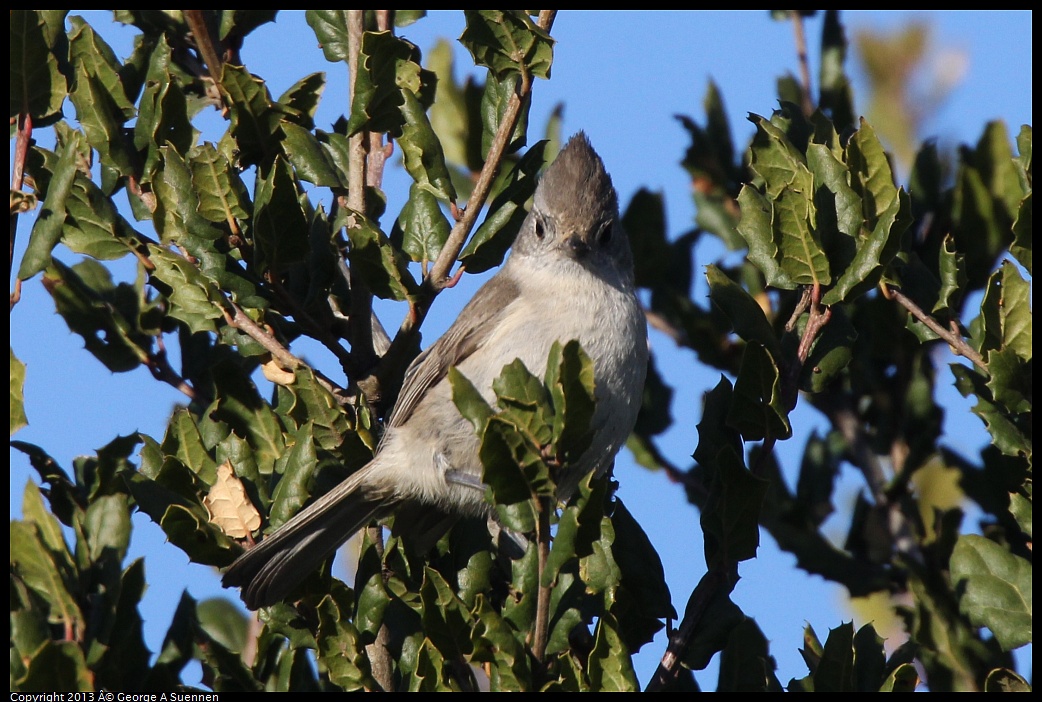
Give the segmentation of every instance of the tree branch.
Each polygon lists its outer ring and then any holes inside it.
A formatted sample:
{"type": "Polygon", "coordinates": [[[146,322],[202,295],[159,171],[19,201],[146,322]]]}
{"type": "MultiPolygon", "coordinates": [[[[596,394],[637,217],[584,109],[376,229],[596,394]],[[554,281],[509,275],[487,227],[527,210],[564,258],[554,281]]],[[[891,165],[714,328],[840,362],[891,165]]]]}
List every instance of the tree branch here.
{"type": "MultiPolygon", "coordinates": [[[[372,295],[360,274],[352,266],[350,270],[351,308],[349,320],[351,355],[355,367],[363,375],[377,361],[373,348],[371,319],[372,313],[372,295]]],[[[349,137],[348,175],[350,184],[346,204],[351,210],[366,216],[367,159],[370,142],[370,131],[363,130],[349,137]]],[[[349,53],[349,93],[352,109],[354,104],[362,39],[365,30],[363,10],[349,10],[347,22],[349,53]]]]}
{"type": "Polygon", "coordinates": [[[550,601],[552,589],[548,586],[544,585],[543,580],[550,549],[550,513],[552,509],[550,497],[542,496],[536,496],[535,503],[538,511],[537,536],[537,561],[538,579],[537,604],[534,627],[532,638],[532,654],[541,665],[545,659],[549,628],[550,601]]]}
{"type": "Polygon", "coordinates": [[[215,85],[219,86],[222,78],[223,64],[218,49],[220,42],[212,28],[207,15],[209,11],[201,10],[182,10],[183,15],[193,35],[197,49],[204,62],[215,85]]]}
{"type": "Polygon", "coordinates": [[[802,101],[801,108],[806,116],[810,116],[814,110],[814,105],[811,94],[811,81],[807,46],[802,13],[797,10],[789,10],[792,19],[802,86],[802,101]]]}
{"type": "Polygon", "coordinates": [[[290,369],[307,368],[311,370],[319,384],[329,391],[340,404],[352,404],[352,399],[345,390],[334,383],[317,369],[313,368],[294,355],[270,333],[261,327],[247,315],[231,299],[225,298],[225,303],[233,312],[229,313],[227,309],[222,309],[226,321],[255,340],[266,350],[284,367],[290,369]]]}
{"type": "Polygon", "coordinates": [[[705,574],[693,592],[680,625],[671,636],[666,650],[655,673],[645,689],[645,693],[662,691],[675,680],[682,659],[692,639],[705,615],[721,595],[726,596],[732,591],[737,578],[737,565],[732,563],[727,566],[720,566],[711,570],[705,574]]]}
{"type": "MultiPolygon", "coordinates": [[[[433,301],[441,291],[452,284],[453,277],[448,274],[463,248],[489,195],[525,101],[531,96],[531,77],[524,72],[518,89],[510,98],[484,164],[479,174],[462,215],[453,227],[442,249],[423,282],[420,294],[402,323],[387,353],[381,362],[378,373],[382,379],[390,375],[402,364],[404,352],[409,348],[433,301]]],[[[557,11],[540,11],[538,19],[538,26],[549,33],[557,11]]]]}
{"type": "MultiPolygon", "coordinates": [[[[32,117],[27,111],[18,116],[18,121],[11,188],[13,192],[21,191],[24,183],[24,168],[28,148],[32,133],[32,117]]],[[[13,270],[13,258],[15,246],[18,217],[18,209],[10,212],[10,244],[9,267],[9,281],[13,270]]],[[[12,292],[11,301],[12,308],[20,295],[20,286],[16,290],[17,295],[12,292]]]]}
{"type": "Polygon", "coordinates": [[[936,320],[926,313],[913,301],[896,288],[890,287],[885,287],[884,291],[890,297],[895,300],[917,319],[948,343],[954,354],[968,358],[985,376],[991,376],[987,366],[982,356],[965,341],[962,336],[951,329],[947,329],[936,320]]]}

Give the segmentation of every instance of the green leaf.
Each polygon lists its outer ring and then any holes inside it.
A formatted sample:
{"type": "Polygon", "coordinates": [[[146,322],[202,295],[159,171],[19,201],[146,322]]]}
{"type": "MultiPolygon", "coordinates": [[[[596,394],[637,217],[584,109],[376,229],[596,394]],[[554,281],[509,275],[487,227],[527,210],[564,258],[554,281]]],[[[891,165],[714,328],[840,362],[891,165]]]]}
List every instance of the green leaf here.
{"type": "Polygon", "coordinates": [[[708,265],[705,270],[710,289],[710,299],[728,318],[735,333],[745,341],[756,342],[766,348],[773,357],[781,357],[781,351],[777,337],[762,308],[745,289],[735,283],[715,265],[708,265]]]}
{"type": "Polygon", "coordinates": [[[734,627],[729,634],[726,646],[721,653],[719,680],[717,692],[781,692],[782,688],[775,674],[776,664],[769,652],[768,642],[761,630],[752,619],[746,618],[734,627]]]}
{"type": "Polygon", "coordinates": [[[686,651],[683,655],[683,664],[693,670],[702,670],[708,665],[714,655],[727,645],[732,631],[746,619],[740,608],[732,602],[726,589],[716,586],[711,575],[707,574],[703,576],[688,601],[686,609],[699,605],[704,611],[695,628],[686,651]],[[708,603],[702,603],[708,597],[708,603]]]}
{"type": "Polygon", "coordinates": [[[497,511],[505,526],[523,532],[533,531],[536,523],[533,509],[530,499],[535,489],[545,493],[553,493],[553,485],[549,478],[549,472],[542,460],[537,448],[528,443],[515,426],[497,415],[488,420],[479,453],[483,467],[482,480],[490,489],[497,511]],[[536,485],[531,485],[531,479],[535,479],[536,485]]]}
{"type": "Polygon", "coordinates": [[[89,669],[80,645],[73,641],[47,641],[39,650],[34,652],[26,667],[25,673],[12,688],[28,692],[35,691],[54,693],[76,693],[83,694],[94,689],[94,676],[89,669]]]}
{"type": "Polygon", "coordinates": [[[198,476],[200,480],[208,486],[214,485],[217,480],[217,464],[204,443],[194,416],[185,407],[175,410],[169,422],[162,445],[162,449],[165,455],[174,456],[185,466],[198,476]]]}
{"type": "Polygon", "coordinates": [[[476,663],[486,663],[490,666],[489,685],[490,691],[511,691],[520,692],[527,691],[531,684],[530,679],[529,658],[524,646],[518,641],[518,632],[487,601],[484,595],[479,595],[474,606],[474,624],[471,631],[474,653],[471,660],[476,663]]]}
{"type": "Polygon", "coordinates": [[[1023,678],[1011,670],[1004,668],[998,668],[990,672],[985,681],[984,692],[1032,692],[1031,685],[1023,678]]]}
{"type": "Polygon", "coordinates": [[[12,346],[10,352],[10,436],[29,423],[24,411],[24,396],[25,366],[15,355],[12,346]]]}
{"type": "Polygon", "coordinates": [[[286,430],[268,403],[261,398],[256,387],[240,363],[229,358],[214,364],[210,369],[216,389],[215,395],[219,398],[203,415],[211,419],[226,422],[235,433],[246,438],[254,452],[261,467],[271,465],[283,455],[286,445],[286,430]]]}
{"type": "Polygon", "coordinates": [[[347,24],[347,10],[307,10],[305,14],[306,21],[315,33],[326,60],[332,62],[343,61],[347,62],[349,57],[349,47],[347,24]]]}
{"type": "Polygon", "coordinates": [[[346,162],[339,159],[339,154],[331,144],[331,140],[346,139],[342,135],[319,132],[317,136],[309,130],[290,122],[284,122],[281,127],[285,137],[282,146],[288,159],[293,166],[298,178],[319,186],[334,188],[348,188],[348,180],[346,162]]]}
{"type": "Polygon", "coordinates": [[[230,130],[238,150],[239,161],[242,166],[267,165],[278,151],[278,130],[284,113],[274,108],[270,95],[263,81],[249,73],[245,68],[225,62],[220,85],[229,102],[231,126],[230,130]]]}
{"type": "MultiPolygon", "coordinates": [[[[188,163],[191,170],[191,183],[195,194],[198,198],[197,213],[208,222],[222,224],[249,219],[250,215],[244,204],[248,201],[244,186],[238,174],[226,158],[210,142],[189,149],[187,156],[188,163]]],[[[257,199],[260,199],[263,189],[258,187],[257,199]]],[[[192,231],[197,235],[201,234],[207,238],[214,238],[210,235],[192,231]]]]}
{"type": "Polygon", "coordinates": [[[1030,191],[1021,202],[1016,219],[1013,226],[1014,241],[1010,246],[1010,251],[1019,263],[1024,266],[1028,273],[1032,274],[1032,195],[1030,191]]]}
{"type": "Polygon", "coordinates": [[[301,509],[310,497],[308,486],[310,485],[318,463],[313,437],[313,427],[310,421],[289,437],[290,443],[287,450],[276,462],[276,472],[282,475],[272,497],[272,503],[269,515],[269,525],[273,530],[286,522],[301,509]]]}
{"type": "Polygon", "coordinates": [[[745,348],[740,369],[734,385],[734,398],[727,416],[728,424],[738,430],[747,441],[757,441],[769,436],[778,439],[787,439],[792,435],[788,417],[788,408],[782,395],[780,373],[774,359],[764,347],[757,343],[748,343],[745,348]]]}
{"type": "MultiPolygon", "coordinates": [[[[432,127],[418,93],[408,90],[402,90],[403,103],[400,111],[404,119],[401,136],[397,140],[402,152],[403,165],[418,186],[443,201],[455,202],[457,196],[450,177],[441,143],[432,127]]],[[[424,71],[424,78],[429,81],[428,72],[424,71]]]]}
{"type": "Polygon", "coordinates": [[[677,614],[671,602],[671,597],[660,558],[646,533],[620,500],[616,498],[611,517],[614,534],[612,552],[621,574],[620,586],[615,593],[615,602],[611,609],[618,621],[619,632],[629,650],[636,652],[646,643],[652,641],[654,634],[664,626],[660,620],[677,618],[677,614]]]}
{"type": "Polygon", "coordinates": [[[740,457],[727,447],[719,451],[713,464],[708,496],[702,510],[700,520],[704,536],[706,562],[710,569],[729,562],[737,562],[755,557],[759,542],[759,516],[768,485],[767,481],[754,475],[746,469],[740,457]]]}
{"type": "Polygon", "coordinates": [[[314,128],[314,116],[326,85],[325,72],[315,72],[301,78],[283,93],[276,102],[285,116],[286,123],[295,123],[309,130],[314,128]]]}
{"type": "Polygon", "coordinates": [[[550,446],[553,439],[552,429],[553,409],[544,383],[529,371],[518,358],[504,367],[501,373],[493,382],[493,388],[502,411],[499,416],[511,424],[538,450],[545,446],[550,446]]]}
{"type": "Polygon", "coordinates": [[[988,627],[1006,652],[1032,642],[1032,568],[1029,562],[1011,553],[1000,545],[980,536],[968,534],[960,537],[955,546],[951,559],[951,571],[952,581],[961,594],[959,608],[975,625],[988,627]]]}
{"type": "MultiPolygon", "coordinates": [[[[78,156],[83,144],[81,132],[71,131],[73,142],[65,144],[50,176],[42,207],[31,232],[28,246],[20,264],[18,275],[19,280],[27,280],[46,268],[50,264],[52,250],[61,239],[63,228],[67,214],[67,201],[77,175],[78,156]]],[[[39,182],[41,174],[34,174],[39,182]]]]}
{"type": "Polygon", "coordinates": [[[487,421],[494,415],[494,411],[476,388],[454,365],[448,369],[448,378],[452,388],[452,395],[453,401],[462,416],[471,422],[479,436],[483,434],[487,421]]]}
{"type": "MultiPolygon", "coordinates": [[[[347,232],[351,246],[348,255],[352,268],[360,273],[374,295],[382,299],[406,300],[418,293],[419,287],[409,271],[407,261],[375,223],[362,215],[353,211],[341,210],[348,221],[347,232]]],[[[341,226],[339,219],[334,228],[341,226]]]]}
{"type": "Polygon", "coordinates": [[[547,365],[545,384],[549,391],[553,406],[553,432],[552,445],[556,447],[558,457],[566,463],[578,461],[589,446],[592,439],[591,424],[595,408],[595,386],[593,362],[582,349],[577,340],[571,340],[562,347],[556,340],[551,347],[547,365]]]}
{"type": "Polygon", "coordinates": [[[514,166],[506,177],[506,184],[492,200],[486,216],[461,253],[460,261],[470,273],[480,273],[500,265],[513,242],[527,214],[525,204],[534,193],[537,182],[537,174],[544,162],[544,154],[547,142],[541,141],[527,150],[514,166]]]}
{"type": "Polygon", "coordinates": [[[309,249],[309,224],[298,197],[299,187],[285,159],[280,155],[275,158],[266,176],[256,181],[253,233],[255,245],[255,265],[261,270],[283,271],[293,264],[306,260],[309,249]]]}
{"type": "Polygon", "coordinates": [[[999,269],[990,278],[981,307],[981,318],[984,324],[984,332],[980,349],[982,353],[995,349],[1012,349],[1024,360],[1031,360],[1032,318],[1030,303],[1030,284],[1022,278],[1016,266],[1008,261],[1004,261],[999,269]]]}
{"type": "Polygon", "coordinates": [[[473,620],[471,615],[453,589],[437,571],[427,567],[424,572],[419,594],[422,605],[421,619],[424,633],[441,654],[450,659],[467,657],[473,652],[470,636],[473,620]]]}
{"type": "Polygon", "coordinates": [[[774,237],[772,222],[772,207],[767,198],[752,185],[747,184],[742,187],[738,198],[741,214],[737,229],[746,242],[749,250],[747,256],[748,260],[764,274],[766,285],[782,289],[795,289],[797,284],[781,266],[779,249],[774,237]]]}
{"type": "MultiPolygon", "coordinates": [[[[858,331],[842,306],[831,307],[831,317],[815,341],[801,371],[799,386],[801,390],[817,393],[825,391],[832,383],[850,364],[854,355],[854,345],[858,337],[858,331]]],[[[798,334],[802,334],[810,315],[802,315],[798,321],[797,328],[798,334]]]]}
{"type": "Polygon", "coordinates": [[[116,558],[119,562],[125,558],[130,538],[131,525],[129,504],[127,495],[102,495],[89,504],[85,514],[83,528],[87,543],[88,555],[91,563],[102,563],[106,559],[116,558]]]}
{"type": "MultiPolygon", "coordinates": [[[[482,161],[487,160],[489,152],[512,101],[517,98],[521,80],[518,75],[510,74],[498,80],[490,69],[487,77],[479,106],[479,111],[482,124],[480,157],[482,161]]],[[[522,101],[520,113],[513,131],[508,140],[504,153],[511,155],[527,143],[527,131],[528,117],[531,101],[522,101]]]]}
{"type": "Polygon", "coordinates": [[[61,119],[61,110],[67,91],[65,79],[61,72],[59,61],[64,60],[58,42],[64,43],[66,39],[64,32],[50,33],[45,11],[17,9],[10,12],[10,116],[13,120],[21,114],[31,115],[35,127],[42,127],[61,119]]]}
{"type": "Polygon", "coordinates": [[[330,594],[323,598],[317,607],[318,623],[318,660],[329,676],[331,682],[346,690],[374,689],[376,685],[371,676],[369,663],[359,631],[350,620],[353,614],[353,601],[350,590],[335,582],[330,594]]]}
{"type": "Polygon", "coordinates": [[[819,661],[813,673],[814,692],[848,693],[855,691],[854,676],[854,654],[853,647],[854,631],[852,623],[845,623],[830,631],[819,661]]]}
{"type": "Polygon", "coordinates": [[[527,74],[549,79],[553,55],[554,40],[534,23],[523,10],[464,10],[467,25],[459,41],[470,51],[476,64],[488,67],[499,80],[510,74],[527,74]]]}
{"type": "Polygon", "coordinates": [[[346,134],[352,135],[364,129],[388,133],[394,137],[403,136],[403,129],[409,119],[414,130],[410,137],[416,146],[430,146],[429,139],[433,132],[427,133],[429,126],[423,113],[433,100],[435,75],[421,68],[419,49],[409,41],[395,36],[389,31],[363,33],[353,104],[346,134]],[[406,105],[411,93],[411,99],[419,100],[420,105],[406,105]]]}
{"type": "Polygon", "coordinates": [[[895,668],[888,676],[879,690],[881,692],[915,692],[920,681],[918,672],[914,664],[908,663],[902,663],[895,668]]]}
{"type": "Polygon", "coordinates": [[[591,688],[599,692],[632,692],[640,690],[630,655],[618,633],[618,624],[610,614],[605,614],[599,618],[594,635],[594,645],[589,657],[588,670],[591,688]]]}
{"type": "Polygon", "coordinates": [[[1010,456],[1030,456],[1032,447],[1030,424],[1023,425],[1020,418],[1012,417],[1006,409],[997,405],[987,385],[987,380],[977,372],[960,364],[949,364],[956,379],[955,386],[964,397],[976,394],[978,402],[971,410],[983,420],[992,438],[992,443],[1004,454],[1010,456]]]}
{"type": "Polygon", "coordinates": [[[73,87],[70,95],[88,143],[99,153],[103,165],[116,169],[120,176],[135,175],[138,158],[131,141],[125,135],[124,126],[130,117],[124,111],[117,100],[127,101],[119,88],[119,98],[112,95],[99,77],[91,74],[83,64],[77,64],[73,87]]]}
{"type": "Polygon", "coordinates": [[[126,283],[113,285],[108,269],[93,260],[85,259],[70,269],[56,260],[46,272],[43,281],[45,287],[52,296],[58,313],[62,315],[71,330],[82,337],[86,348],[112,372],[125,372],[133,369],[149,358],[152,342],[150,334],[141,327],[145,304],[142,294],[126,283]]]}
{"type": "Polygon", "coordinates": [[[169,145],[181,153],[186,153],[192,148],[196,136],[190,120],[188,103],[184,93],[178,83],[167,71],[162,71],[157,78],[151,71],[158,62],[153,60],[140,104],[140,112],[134,127],[134,143],[138,150],[145,151],[145,159],[141,169],[143,182],[152,182],[164,162],[163,149],[169,145]]]}
{"type": "Polygon", "coordinates": [[[221,307],[223,303],[221,294],[211,279],[205,276],[191,263],[164,247],[149,245],[150,258],[156,267],[153,273],[155,279],[163,283],[169,292],[168,297],[170,304],[169,315],[184,322],[192,332],[212,332],[216,330],[213,320],[223,318],[221,307]]]}
{"type": "Polygon", "coordinates": [[[77,603],[78,585],[76,581],[76,572],[71,555],[60,536],[60,528],[56,520],[45,511],[36,486],[28,483],[26,488],[25,511],[27,520],[11,522],[10,556],[12,573],[16,580],[40,596],[48,608],[47,617],[50,624],[58,624],[75,631],[83,625],[83,616],[77,603]]]}
{"type": "Polygon", "coordinates": [[[433,193],[415,183],[410,188],[409,198],[395,223],[396,233],[400,231],[402,238],[401,248],[413,261],[428,262],[435,261],[450,233],[450,225],[433,193]]]}

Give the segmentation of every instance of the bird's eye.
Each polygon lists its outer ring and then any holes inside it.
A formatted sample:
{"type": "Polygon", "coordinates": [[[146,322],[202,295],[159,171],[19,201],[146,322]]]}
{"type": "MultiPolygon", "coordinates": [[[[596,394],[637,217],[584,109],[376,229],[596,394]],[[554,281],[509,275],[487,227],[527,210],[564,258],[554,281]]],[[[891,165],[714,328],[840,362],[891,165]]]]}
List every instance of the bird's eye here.
{"type": "Polygon", "coordinates": [[[608,243],[611,240],[613,228],[611,221],[603,223],[597,236],[599,243],[603,245],[608,243]]]}
{"type": "Polygon", "coordinates": [[[538,216],[535,220],[535,234],[539,239],[543,239],[545,235],[545,230],[543,222],[538,216]]]}

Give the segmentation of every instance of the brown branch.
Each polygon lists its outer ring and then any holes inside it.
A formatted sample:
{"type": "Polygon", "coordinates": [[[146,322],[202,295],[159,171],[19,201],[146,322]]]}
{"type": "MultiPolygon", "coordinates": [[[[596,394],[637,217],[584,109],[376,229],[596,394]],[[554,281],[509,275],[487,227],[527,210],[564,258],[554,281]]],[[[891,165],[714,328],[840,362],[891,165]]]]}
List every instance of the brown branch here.
{"type": "MultiPolygon", "coordinates": [[[[28,148],[32,133],[32,117],[27,111],[18,116],[18,120],[11,190],[16,191],[21,191],[24,183],[24,168],[28,148]]],[[[10,245],[9,268],[9,281],[13,270],[13,259],[15,246],[18,217],[18,211],[16,210],[10,213],[10,245]]],[[[11,294],[11,304],[12,308],[20,296],[20,292],[16,291],[19,295],[11,294]]]]}
{"type": "Polygon", "coordinates": [[[544,662],[549,631],[550,601],[552,589],[543,582],[550,550],[550,514],[552,510],[552,504],[550,498],[545,496],[536,496],[535,503],[538,511],[537,536],[538,545],[537,558],[538,581],[537,604],[534,629],[532,635],[532,655],[540,664],[544,662]]]}
{"type": "Polygon", "coordinates": [[[347,377],[355,377],[355,366],[350,354],[338,341],[336,337],[309,314],[290,292],[289,293],[278,279],[274,278],[269,283],[278,301],[294,319],[299,324],[306,330],[308,334],[325,346],[338,359],[347,377]]]}
{"type": "Polygon", "coordinates": [[[200,400],[200,394],[182,377],[173,370],[168,361],[165,346],[162,340],[162,336],[158,336],[157,341],[159,349],[156,353],[148,354],[143,362],[155,378],[170,385],[184,394],[192,401],[200,400]]]}
{"type": "Polygon", "coordinates": [[[339,404],[351,404],[353,400],[344,389],[340,387],[319,371],[292,354],[281,342],[251,319],[241,308],[229,299],[225,297],[225,304],[233,311],[229,313],[227,308],[222,308],[222,312],[227,323],[244,332],[260,344],[266,350],[284,367],[289,369],[308,368],[314,374],[316,381],[332,394],[339,404]]]}
{"type": "Polygon", "coordinates": [[[814,110],[814,106],[811,95],[811,81],[807,46],[802,15],[799,10],[789,10],[792,19],[802,86],[802,101],[801,108],[806,116],[810,116],[814,110]]]}
{"type": "Polygon", "coordinates": [[[665,652],[655,673],[645,689],[645,693],[662,691],[676,679],[681,662],[690,643],[705,615],[721,594],[725,596],[731,592],[737,579],[737,571],[736,564],[732,563],[725,566],[720,566],[709,571],[700,581],[693,592],[680,625],[671,635],[665,652]]]}
{"type": "Polygon", "coordinates": [[[961,335],[951,329],[947,329],[936,320],[926,313],[913,301],[896,288],[886,287],[886,293],[900,304],[918,320],[948,343],[954,354],[968,358],[985,376],[990,376],[987,365],[982,356],[967,343],[961,335]]]}
{"type": "Polygon", "coordinates": [[[645,307],[644,312],[649,325],[653,328],[663,333],[672,339],[677,346],[689,346],[689,339],[687,333],[682,329],[674,325],[661,314],[656,311],[649,308],[645,307]]]}
{"type": "Polygon", "coordinates": [[[195,40],[195,45],[209,72],[215,84],[219,86],[222,78],[223,65],[219,49],[221,43],[209,21],[208,11],[202,10],[182,10],[183,15],[195,40]]]}
{"type": "MultiPolygon", "coordinates": [[[[385,692],[394,692],[393,664],[389,649],[390,642],[389,628],[382,622],[373,642],[365,646],[369,660],[372,676],[385,692]]],[[[383,528],[379,526],[370,526],[365,529],[366,537],[372,542],[376,550],[379,562],[383,562],[385,551],[385,546],[383,536],[383,528]]],[[[389,575],[386,571],[382,574],[385,584],[389,580],[389,575]]]]}
{"type": "MultiPolygon", "coordinates": [[[[423,282],[421,291],[401,325],[388,352],[380,363],[379,376],[384,377],[395,372],[402,363],[405,350],[411,347],[413,339],[437,295],[454,280],[449,274],[465,244],[488,197],[525,102],[531,95],[531,76],[524,70],[519,87],[510,98],[484,164],[478,175],[465,209],[453,227],[442,249],[423,282]]],[[[548,32],[552,26],[557,11],[541,11],[538,18],[538,27],[548,32]]]]}
{"type": "MultiPolygon", "coordinates": [[[[375,354],[373,348],[371,319],[372,313],[372,296],[360,274],[352,267],[350,272],[351,308],[349,319],[351,354],[353,365],[363,373],[375,363],[375,354]]],[[[350,209],[364,216],[366,212],[367,167],[370,133],[365,129],[349,137],[349,159],[348,166],[349,188],[346,203],[350,209]]],[[[348,10],[347,24],[349,52],[349,95],[353,107],[355,96],[364,27],[364,10],[348,10]]],[[[353,378],[356,382],[362,378],[353,378]]]]}

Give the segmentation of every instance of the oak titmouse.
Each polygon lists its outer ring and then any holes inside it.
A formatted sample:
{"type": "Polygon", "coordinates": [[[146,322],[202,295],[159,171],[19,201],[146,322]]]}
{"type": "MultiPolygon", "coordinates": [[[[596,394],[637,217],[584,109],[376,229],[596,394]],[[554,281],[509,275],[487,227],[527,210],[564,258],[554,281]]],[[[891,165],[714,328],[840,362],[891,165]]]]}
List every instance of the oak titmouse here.
{"type": "Polygon", "coordinates": [[[506,365],[519,358],[532,373],[543,376],[552,344],[577,339],[594,364],[596,409],[591,424],[595,436],[586,452],[559,477],[559,497],[568,498],[588,471],[605,472],[633,428],[640,404],[648,357],[646,321],[634,293],[632,254],[620,222],[616,192],[600,158],[582,132],[573,137],[546,171],[535,192],[533,207],[522,226],[506,264],[476,294],[445,334],[412,362],[374,459],[236,560],[223,577],[224,586],[243,586],[242,599],[253,609],[277,602],[355,532],[374,519],[402,510],[456,516],[482,516],[491,513],[481,481],[482,467],[478,457],[479,441],[472,424],[461,416],[453,402],[448,369],[454,366],[494,405],[493,381],[506,365]]]}

